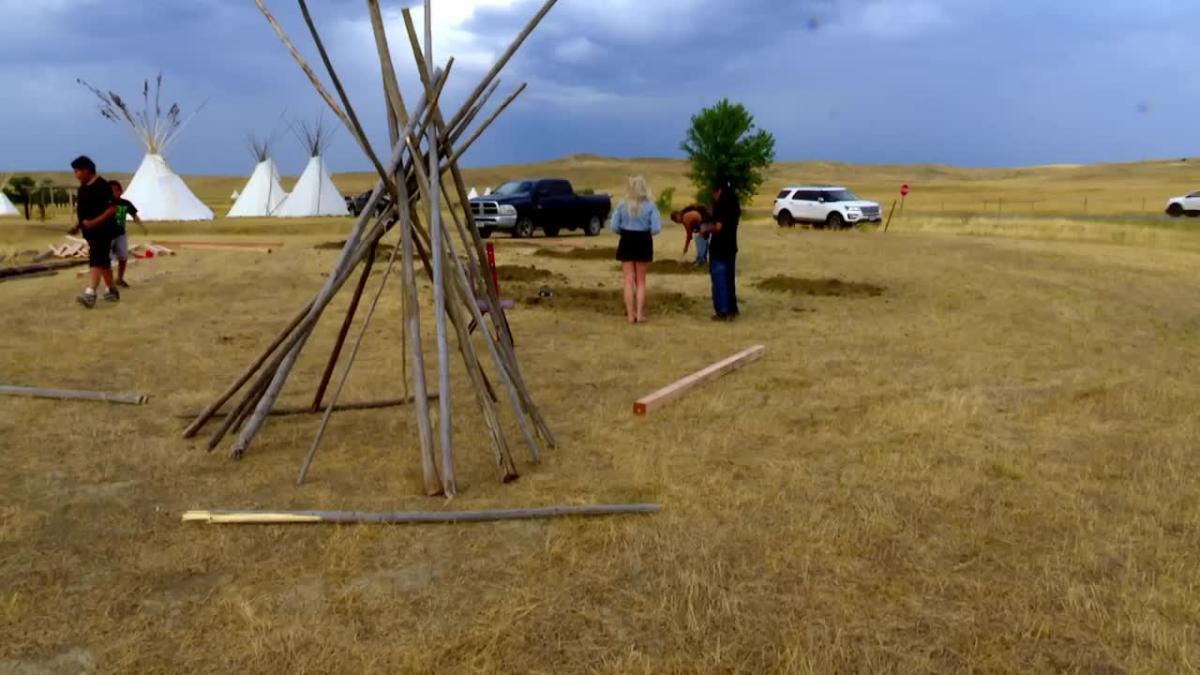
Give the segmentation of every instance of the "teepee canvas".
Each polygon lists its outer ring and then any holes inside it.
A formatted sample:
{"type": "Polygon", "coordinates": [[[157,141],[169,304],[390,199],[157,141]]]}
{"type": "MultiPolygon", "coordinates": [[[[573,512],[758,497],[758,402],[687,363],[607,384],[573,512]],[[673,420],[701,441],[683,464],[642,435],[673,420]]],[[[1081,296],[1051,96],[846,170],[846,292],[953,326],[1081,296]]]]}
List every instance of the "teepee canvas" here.
{"type": "Polygon", "coordinates": [[[269,142],[250,138],[250,145],[257,163],[252,175],[240,193],[234,192],[236,200],[227,217],[262,217],[274,215],[287,196],[281,185],[277,167],[269,152],[269,142]]]}
{"type": "Polygon", "coordinates": [[[472,187],[468,193],[468,199],[475,199],[479,197],[479,193],[477,192],[476,188],[472,187]]]}
{"type": "Polygon", "coordinates": [[[162,78],[161,73],[156,80],[155,99],[151,101],[148,80],[143,83],[143,111],[133,112],[122,98],[114,92],[102,92],[79,79],[79,82],[90,89],[101,101],[100,111],[105,118],[128,126],[145,148],[146,155],[125,191],[124,197],[136,205],[140,218],[145,221],[192,221],[213,219],[213,212],[193,194],[183,181],[170,167],[163,154],[176,139],[191,118],[184,118],[178,104],[173,104],[164,112],[161,106],[161,94],[162,78]]]}
{"type": "MultiPolygon", "coordinates": [[[[1,188],[0,191],[0,217],[11,216],[19,216],[20,212],[11,201],[1,188]]],[[[0,188],[4,186],[8,184],[8,177],[0,174],[0,188]]]]}
{"type": "Polygon", "coordinates": [[[338,191],[322,158],[322,153],[328,144],[330,135],[319,121],[314,127],[301,123],[293,130],[311,155],[308,164],[290,193],[273,215],[281,217],[346,216],[350,215],[343,195],[338,191]]]}
{"type": "Polygon", "coordinates": [[[20,215],[20,212],[4,193],[0,191],[0,217],[7,216],[16,216],[20,215]]]}

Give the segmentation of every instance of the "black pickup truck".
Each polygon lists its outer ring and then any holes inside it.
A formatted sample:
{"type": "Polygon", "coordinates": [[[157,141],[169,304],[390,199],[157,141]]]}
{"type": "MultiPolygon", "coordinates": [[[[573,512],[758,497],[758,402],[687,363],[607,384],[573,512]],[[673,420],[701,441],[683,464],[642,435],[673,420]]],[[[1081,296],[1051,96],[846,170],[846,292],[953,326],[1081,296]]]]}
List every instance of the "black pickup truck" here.
{"type": "Polygon", "coordinates": [[[600,233],[612,209],[611,198],[607,195],[576,195],[569,181],[560,179],[525,179],[506,182],[490,194],[470,200],[472,215],[481,235],[486,239],[496,230],[510,231],[515,238],[531,238],[539,228],[549,237],[555,237],[563,230],[582,230],[586,236],[595,236],[600,233]]]}

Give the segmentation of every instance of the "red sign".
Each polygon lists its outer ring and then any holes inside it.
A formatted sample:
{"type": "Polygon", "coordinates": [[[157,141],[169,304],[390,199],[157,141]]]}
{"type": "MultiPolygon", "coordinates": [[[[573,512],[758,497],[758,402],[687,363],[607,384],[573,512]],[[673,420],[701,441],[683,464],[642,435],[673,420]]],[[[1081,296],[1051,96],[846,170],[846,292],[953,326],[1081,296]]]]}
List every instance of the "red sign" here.
{"type": "Polygon", "coordinates": [[[906,197],[910,192],[910,186],[907,184],[903,184],[900,189],[900,193],[902,197],[906,197]]]}

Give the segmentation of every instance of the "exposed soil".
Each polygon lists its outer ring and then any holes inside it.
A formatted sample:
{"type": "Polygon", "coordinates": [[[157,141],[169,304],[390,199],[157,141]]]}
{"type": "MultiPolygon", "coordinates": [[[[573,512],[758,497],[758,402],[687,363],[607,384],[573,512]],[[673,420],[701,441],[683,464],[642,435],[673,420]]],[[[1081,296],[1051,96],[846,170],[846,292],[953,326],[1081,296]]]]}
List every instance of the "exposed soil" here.
{"type": "MultiPolygon", "coordinates": [[[[314,250],[333,250],[340,251],[345,245],[345,240],[341,241],[334,241],[318,244],[313,247],[314,250]]],[[[381,243],[377,246],[376,256],[377,258],[385,254],[390,254],[394,246],[389,244],[381,243]]]]}
{"type": "Polygon", "coordinates": [[[510,265],[499,265],[497,268],[497,273],[501,282],[533,282],[546,281],[554,279],[563,279],[565,278],[548,270],[532,266],[510,265]]]}
{"type": "Polygon", "coordinates": [[[616,247],[600,247],[598,248],[575,248],[567,249],[539,248],[534,254],[538,256],[561,259],[578,260],[616,260],[616,247]]]}
{"type": "Polygon", "coordinates": [[[846,282],[836,279],[808,279],[779,275],[757,282],[756,287],[767,291],[819,297],[876,297],[882,295],[886,289],[876,285],[853,282],[846,282]]]}
{"type": "MultiPolygon", "coordinates": [[[[557,310],[590,312],[620,316],[625,312],[621,289],[598,289],[567,286],[547,286],[542,288],[532,287],[522,288],[519,295],[523,304],[557,310]],[[547,292],[553,294],[548,297],[538,294],[547,292]]],[[[700,300],[677,292],[655,292],[648,298],[647,309],[649,316],[696,313],[700,311],[700,300]]]]}

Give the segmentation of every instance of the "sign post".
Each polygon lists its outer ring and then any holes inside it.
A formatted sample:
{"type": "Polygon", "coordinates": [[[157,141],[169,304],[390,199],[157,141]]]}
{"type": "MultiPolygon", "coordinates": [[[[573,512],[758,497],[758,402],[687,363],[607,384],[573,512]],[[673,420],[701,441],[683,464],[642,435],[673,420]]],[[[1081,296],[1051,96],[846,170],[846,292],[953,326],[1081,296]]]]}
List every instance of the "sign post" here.
{"type": "Polygon", "coordinates": [[[906,183],[901,185],[900,192],[901,197],[900,206],[900,211],[901,215],[903,214],[905,201],[907,196],[910,192],[910,185],[906,183]]]}

